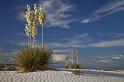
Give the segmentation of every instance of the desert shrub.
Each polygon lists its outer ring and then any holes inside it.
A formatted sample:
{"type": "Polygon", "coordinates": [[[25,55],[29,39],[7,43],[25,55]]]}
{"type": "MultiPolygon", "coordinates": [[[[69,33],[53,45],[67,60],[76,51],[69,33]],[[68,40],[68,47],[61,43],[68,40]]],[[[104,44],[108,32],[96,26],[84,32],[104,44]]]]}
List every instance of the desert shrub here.
{"type": "Polygon", "coordinates": [[[75,63],[72,63],[68,64],[67,68],[72,69],[78,69],[82,68],[80,64],[75,63]]]}
{"type": "Polygon", "coordinates": [[[35,48],[25,47],[23,48],[17,52],[16,57],[17,65],[19,66],[19,70],[23,71],[21,72],[26,72],[38,70],[42,70],[46,68],[47,68],[47,67],[52,59],[52,49],[48,49],[44,48],[46,49],[40,48],[35,48]]]}

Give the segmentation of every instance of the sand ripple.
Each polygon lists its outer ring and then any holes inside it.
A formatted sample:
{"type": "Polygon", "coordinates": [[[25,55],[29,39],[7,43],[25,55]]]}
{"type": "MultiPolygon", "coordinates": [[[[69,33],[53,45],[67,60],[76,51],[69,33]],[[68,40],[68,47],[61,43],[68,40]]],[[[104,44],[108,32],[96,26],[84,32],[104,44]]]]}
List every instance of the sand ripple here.
{"type": "Polygon", "coordinates": [[[105,76],[99,76],[87,74],[77,75],[72,74],[71,72],[59,71],[49,71],[37,72],[23,73],[19,73],[15,71],[1,71],[0,74],[0,82],[124,82],[124,78],[123,77],[119,77],[105,76]]]}

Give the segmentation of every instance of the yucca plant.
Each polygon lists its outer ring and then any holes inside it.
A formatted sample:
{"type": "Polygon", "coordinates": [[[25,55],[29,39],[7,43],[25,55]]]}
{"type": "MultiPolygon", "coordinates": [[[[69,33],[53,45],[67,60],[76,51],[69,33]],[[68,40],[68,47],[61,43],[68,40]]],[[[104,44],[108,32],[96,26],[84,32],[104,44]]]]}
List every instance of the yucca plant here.
{"type": "Polygon", "coordinates": [[[70,63],[68,63],[68,59],[69,59],[69,57],[67,57],[65,58],[65,62],[66,62],[65,68],[69,68],[69,69],[80,69],[81,68],[81,64],[79,64],[79,60],[78,61],[79,51],[78,50],[77,51],[75,51],[75,53],[74,52],[73,48],[71,52],[71,56],[70,56],[71,62],[70,63]],[[76,62],[74,61],[74,56],[76,56],[76,62]],[[74,55],[74,54],[76,54],[74,55]]]}
{"type": "Polygon", "coordinates": [[[47,67],[52,59],[52,50],[50,49],[34,48],[29,47],[25,47],[23,48],[17,52],[16,56],[16,60],[19,67],[19,71],[20,70],[23,72],[28,72],[38,70],[42,70],[46,68],[47,68],[47,67]]]}
{"type": "Polygon", "coordinates": [[[81,67],[81,65],[76,63],[72,63],[74,64],[71,63],[69,65],[68,63],[68,68],[71,69],[80,69],[81,67]]]}

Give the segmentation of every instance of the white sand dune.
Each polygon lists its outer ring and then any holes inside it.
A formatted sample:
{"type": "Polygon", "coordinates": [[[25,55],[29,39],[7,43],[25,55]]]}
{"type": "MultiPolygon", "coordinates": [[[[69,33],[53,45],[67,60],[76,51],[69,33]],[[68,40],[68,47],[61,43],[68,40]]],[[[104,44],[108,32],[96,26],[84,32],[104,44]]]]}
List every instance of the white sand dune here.
{"type": "Polygon", "coordinates": [[[19,73],[15,71],[1,71],[0,74],[0,82],[124,82],[124,77],[118,77],[108,76],[98,75],[88,74],[76,75],[70,72],[64,71],[40,71],[36,72],[24,73],[19,73]]]}

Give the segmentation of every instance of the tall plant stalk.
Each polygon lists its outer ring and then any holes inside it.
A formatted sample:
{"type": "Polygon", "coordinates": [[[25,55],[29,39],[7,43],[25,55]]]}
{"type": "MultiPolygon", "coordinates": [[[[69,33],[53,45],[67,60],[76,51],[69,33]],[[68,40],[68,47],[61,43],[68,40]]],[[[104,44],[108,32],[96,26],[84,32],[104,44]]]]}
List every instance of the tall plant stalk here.
{"type": "Polygon", "coordinates": [[[30,47],[33,47],[31,46],[36,47],[36,43],[37,29],[38,19],[40,23],[42,28],[41,27],[42,32],[41,30],[42,34],[42,48],[44,48],[44,24],[46,20],[46,14],[42,7],[42,3],[40,6],[40,8],[41,9],[37,10],[36,5],[35,3],[34,8],[34,10],[31,10],[29,6],[27,4],[27,9],[25,17],[26,19],[27,24],[25,25],[27,25],[25,29],[25,31],[28,36],[28,43],[30,47]]]}
{"type": "Polygon", "coordinates": [[[27,43],[29,47],[30,40],[28,35],[28,40],[27,43]]]}
{"type": "Polygon", "coordinates": [[[33,47],[34,47],[38,46],[36,44],[36,38],[33,38],[33,47]]]}
{"type": "Polygon", "coordinates": [[[30,29],[28,24],[26,24],[25,29],[24,29],[28,38],[28,46],[30,46],[31,39],[30,38],[31,34],[30,33],[30,29]]]}
{"type": "Polygon", "coordinates": [[[46,20],[46,14],[42,7],[42,5],[40,5],[39,16],[39,21],[41,25],[42,29],[42,48],[44,48],[44,24],[46,20]]]}
{"type": "Polygon", "coordinates": [[[36,43],[37,29],[37,25],[38,21],[39,13],[36,7],[36,4],[34,4],[34,10],[31,10],[29,6],[27,4],[27,9],[25,17],[26,19],[27,25],[26,23],[25,31],[28,37],[28,45],[31,47],[36,47],[36,43]]]}
{"type": "Polygon", "coordinates": [[[79,51],[77,50],[76,52],[77,64],[79,64],[78,55],[79,57],[79,51]]]}
{"type": "Polygon", "coordinates": [[[36,47],[37,46],[36,43],[37,30],[37,26],[38,22],[39,13],[37,9],[36,4],[34,4],[34,15],[33,19],[34,17],[33,22],[33,28],[32,32],[33,42],[33,47],[36,47]]]}
{"type": "Polygon", "coordinates": [[[28,46],[32,47],[32,39],[31,34],[29,35],[30,41],[30,45],[28,46]]]}
{"type": "Polygon", "coordinates": [[[42,25],[42,48],[44,48],[44,25],[42,25]]]}
{"type": "Polygon", "coordinates": [[[25,27],[25,31],[28,37],[29,42],[28,44],[31,48],[32,44],[32,40],[31,36],[32,28],[32,15],[33,13],[28,4],[27,6],[27,10],[25,15],[26,21],[27,23],[25,27]]]}
{"type": "Polygon", "coordinates": [[[71,55],[71,62],[73,65],[74,61],[74,50],[72,48],[71,55]]]}
{"type": "Polygon", "coordinates": [[[67,55],[65,61],[66,65],[65,66],[69,65],[68,64],[68,57],[67,55]]]}

